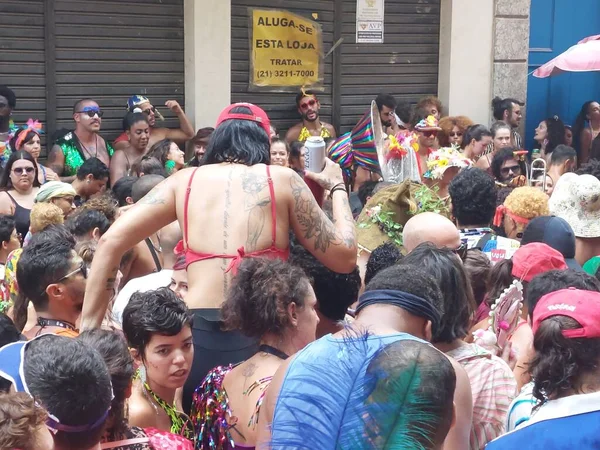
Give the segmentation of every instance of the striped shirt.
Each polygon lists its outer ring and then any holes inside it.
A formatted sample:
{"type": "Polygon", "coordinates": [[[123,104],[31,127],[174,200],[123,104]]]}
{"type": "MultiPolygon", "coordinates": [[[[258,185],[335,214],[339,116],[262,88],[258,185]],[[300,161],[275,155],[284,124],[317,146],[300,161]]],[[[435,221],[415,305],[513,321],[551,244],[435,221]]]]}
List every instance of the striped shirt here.
{"type": "Polygon", "coordinates": [[[466,370],[470,381],[473,399],[473,424],[470,437],[470,450],[483,450],[488,442],[505,433],[505,423],[509,406],[517,394],[517,383],[509,366],[501,359],[476,344],[468,344],[448,352],[447,355],[452,357],[466,370]]]}
{"type": "Polygon", "coordinates": [[[510,406],[506,422],[506,431],[508,432],[512,431],[521,425],[529,420],[532,414],[533,408],[537,405],[538,401],[533,395],[533,389],[534,383],[530,382],[524,386],[518,396],[514,400],[510,406]]]}

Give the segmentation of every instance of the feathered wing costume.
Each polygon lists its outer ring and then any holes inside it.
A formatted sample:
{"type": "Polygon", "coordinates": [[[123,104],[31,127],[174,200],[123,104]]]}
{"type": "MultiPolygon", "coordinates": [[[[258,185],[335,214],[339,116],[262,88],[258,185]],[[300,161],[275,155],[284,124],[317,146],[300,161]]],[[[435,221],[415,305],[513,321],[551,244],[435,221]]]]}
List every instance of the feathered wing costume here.
{"type": "Polygon", "coordinates": [[[399,369],[396,364],[385,364],[391,359],[387,353],[389,348],[396,345],[412,345],[429,346],[411,337],[388,343],[383,336],[376,345],[364,335],[341,341],[335,358],[304,358],[302,376],[294,376],[293,385],[281,390],[276,409],[270,449],[337,449],[365,450],[370,449],[400,449],[423,450],[433,448],[433,438],[438,427],[440,414],[432,411],[431,402],[421,394],[423,381],[418,358],[399,369]]]}

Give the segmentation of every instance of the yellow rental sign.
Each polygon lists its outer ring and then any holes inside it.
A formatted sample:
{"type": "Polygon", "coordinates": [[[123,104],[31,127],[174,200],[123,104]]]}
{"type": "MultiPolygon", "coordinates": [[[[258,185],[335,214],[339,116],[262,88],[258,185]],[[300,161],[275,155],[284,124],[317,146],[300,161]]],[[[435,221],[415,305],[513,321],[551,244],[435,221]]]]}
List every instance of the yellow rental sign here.
{"type": "Polygon", "coordinates": [[[321,27],[318,23],[287,11],[267,9],[251,9],[250,46],[250,88],[270,88],[275,90],[296,89],[300,87],[317,87],[322,81],[323,56],[322,51],[322,32],[321,27]]]}

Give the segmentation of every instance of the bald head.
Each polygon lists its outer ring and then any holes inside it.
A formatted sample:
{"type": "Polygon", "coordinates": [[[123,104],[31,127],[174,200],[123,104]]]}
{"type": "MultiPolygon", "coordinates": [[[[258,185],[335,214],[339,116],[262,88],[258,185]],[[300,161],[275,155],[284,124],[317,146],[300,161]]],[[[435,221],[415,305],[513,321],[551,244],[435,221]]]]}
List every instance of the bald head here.
{"type": "Polygon", "coordinates": [[[431,212],[425,212],[412,217],[406,224],[403,229],[403,241],[405,250],[409,253],[420,244],[424,242],[430,242],[439,248],[457,249],[460,245],[460,236],[459,232],[453,223],[445,217],[431,212]]]}

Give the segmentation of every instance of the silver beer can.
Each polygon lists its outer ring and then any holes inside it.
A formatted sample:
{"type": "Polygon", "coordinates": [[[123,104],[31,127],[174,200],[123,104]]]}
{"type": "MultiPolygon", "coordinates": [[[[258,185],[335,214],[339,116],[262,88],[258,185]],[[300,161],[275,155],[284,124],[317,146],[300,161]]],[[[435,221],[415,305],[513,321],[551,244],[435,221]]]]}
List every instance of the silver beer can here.
{"type": "Polygon", "coordinates": [[[325,168],[326,146],[324,139],[318,136],[310,136],[305,143],[306,152],[305,161],[305,170],[316,173],[319,173],[325,168]]]}

